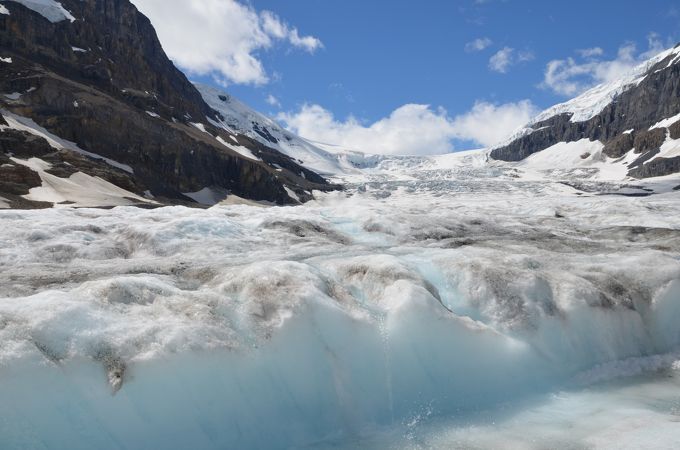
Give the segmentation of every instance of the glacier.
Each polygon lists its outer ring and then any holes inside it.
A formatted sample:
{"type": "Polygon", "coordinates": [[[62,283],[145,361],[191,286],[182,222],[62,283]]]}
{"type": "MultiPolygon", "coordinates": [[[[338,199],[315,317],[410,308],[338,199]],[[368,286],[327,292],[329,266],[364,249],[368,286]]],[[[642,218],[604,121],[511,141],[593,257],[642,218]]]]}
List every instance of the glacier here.
{"type": "Polygon", "coordinates": [[[439,157],[366,158],[362,172],[344,175],[345,191],[315,194],[316,200],[292,208],[240,203],[203,209],[169,207],[147,210],[126,206],[104,209],[0,210],[0,449],[275,448],[677,448],[680,443],[680,205],[677,176],[643,182],[602,180],[579,168],[569,184],[535,176],[544,166],[489,164],[484,150],[439,157]],[[654,186],[657,195],[627,195],[654,186]]]}

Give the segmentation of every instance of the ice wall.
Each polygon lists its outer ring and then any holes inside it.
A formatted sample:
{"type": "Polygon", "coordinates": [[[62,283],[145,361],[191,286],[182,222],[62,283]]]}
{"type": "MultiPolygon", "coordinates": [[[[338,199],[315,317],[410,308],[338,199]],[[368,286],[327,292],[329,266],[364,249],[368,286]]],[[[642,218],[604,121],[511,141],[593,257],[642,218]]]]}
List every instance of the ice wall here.
{"type": "Polygon", "coordinates": [[[562,389],[674,366],[680,342],[680,217],[676,195],[668,194],[645,199],[576,197],[538,186],[532,191],[507,189],[491,183],[484,193],[465,185],[425,192],[367,187],[351,196],[338,192],[299,208],[259,208],[244,206],[195,210],[179,207],[145,211],[132,208],[0,212],[0,286],[0,448],[291,448],[339,441],[349,443],[383,429],[406,427],[424,417],[469,419],[486,411],[562,389]]]}

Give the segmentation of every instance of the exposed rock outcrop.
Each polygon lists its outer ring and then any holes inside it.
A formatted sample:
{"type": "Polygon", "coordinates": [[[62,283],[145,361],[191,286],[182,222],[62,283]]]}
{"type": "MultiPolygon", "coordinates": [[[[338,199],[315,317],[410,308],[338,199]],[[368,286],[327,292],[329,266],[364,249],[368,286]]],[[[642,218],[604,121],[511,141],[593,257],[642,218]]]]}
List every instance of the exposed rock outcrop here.
{"type": "Polygon", "coordinates": [[[181,203],[194,201],[183,194],[213,188],[247,198],[284,204],[310,199],[312,190],[337,189],[315,173],[300,166],[296,161],[245,136],[236,135],[214,126],[221,116],[207,105],[197,90],[166,56],[149,21],[127,0],[61,0],[62,4],[77,20],[52,23],[42,16],[18,3],[6,3],[10,15],[0,15],[0,45],[4,57],[11,57],[12,63],[0,65],[0,95],[0,110],[33,120],[40,127],[83,150],[80,154],[71,148],[55,149],[29,136],[18,137],[15,130],[5,128],[0,134],[0,150],[6,155],[52,155],[53,171],[65,176],[76,171],[92,174],[138,195],[149,194],[165,203],[181,203]],[[226,143],[234,141],[250,150],[259,160],[247,157],[226,143]],[[131,168],[131,173],[106,163],[106,158],[131,168]],[[89,158],[85,151],[99,156],[89,158]]]}
{"type": "Polygon", "coordinates": [[[583,139],[598,140],[605,144],[603,153],[611,158],[619,158],[633,149],[642,156],[630,168],[636,167],[628,174],[635,177],[650,177],[669,173],[675,166],[673,162],[656,160],[645,163],[657,155],[669,132],[671,139],[680,139],[680,124],[676,123],[668,129],[664,127],[649,130],[658,122],[680,114],[680,59],[677,52],[671,52],[668,56],[652,65],[642,77],[631,84],[596,115],[584,121],[572,121],[573,113],[560,113],[530,125],[530,130],[506,145],[495,149],[491,153],[492,158],[505,161],[520,161],[535,153],[546,149],[560,142],[575,142],[583,139]],[[639,167],[644,162],[645,168],[639,167]]]}

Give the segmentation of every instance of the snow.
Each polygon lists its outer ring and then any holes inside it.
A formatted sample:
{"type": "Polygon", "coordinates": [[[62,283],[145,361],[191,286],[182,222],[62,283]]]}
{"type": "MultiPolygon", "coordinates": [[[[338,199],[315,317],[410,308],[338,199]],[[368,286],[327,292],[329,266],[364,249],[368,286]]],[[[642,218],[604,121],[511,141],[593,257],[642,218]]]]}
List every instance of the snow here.
{"type": "Polygon", "coordinates": [[[284,188],[288,196],[292,199],[298,202],[300,202],[300,199],[298,195],[291,189],[286,186],[284,186],[284,188]]]}
{"type": "MultiPolygon", "coordinates": [[[[118,206],[110,210],[61,208],[39,211],[0,211],[0,434],[4,448],[145,448],[617,448],[677,448],[680,438],[677,427],[680,351],[680,193],[680,174],[645,180],[627,179],[627,166],[639,156],[631,152],[616,161],[605,156],[599,141],[561,142],[516,164],[492,160],[486,148],[433,157],[367,155],[355,152],[327,152],[288,133],[229,97],[219,126],[232,133],[254,134],[253,123],[230,121],[228,113],[252,118],[281,139],[278,149],[325,168],[347,186],[343,192],[314,193],[314,201],[290,208],[249,201],[212,186],[183,194],[210,209],[170,207],[147,210],[124,206],[146,200],[81,172],[63,180],[46,173],[50,164],[38,158],[12,160],[38,171],[43,183],[25,197],[82,206],[118,206]],[[652,193],[658,194],[632,198],[617,194],[652,193]]],[[[72,146],[27,119],[2,112],[10,126],[43,136],[57,149],[72,146]]],[[[680,143],[667,138],[660,155],[680,153],[680,143]]],[[[252,151],[217,138],[221,144],[254,160],[252,151]]]]}
{"type": "Polygon", "coordinates": [[[596,116],[606,108],[615,99],[623,93],[641,83],[652,67],[670,56],[677,55],[666,68],[670,68],[680,57],[680,46],[662,52],[634,68],[620,78],[613,82],[598,85],[575,98],[566,102],[554,106],[539,114],[526,125],[518,130],[504,142],[498,144],[493,148],[501,148],[524,136],[528,135],[536,131],[533,127],[539,123],[562,114],[571,114],[571,122],[585,122],[596,116]]]}
{"type": "Polygon", "coordinates": [[[4,94],[4,97],[10,100],[14,101],[19,100],[22,94],[17,92],[13,92],[15,93],[8,94],[4,94]]]}
{"type": "Polygon", "coordinates": [[[290,157],[296,162],[322,175],[332,175],[352,172],[353,168],[349,164],[343,164],[340,156],[322,149],[315,145],[285,130],[273,120],[255,111],[229,95],[210,86],[199,84],[195,85],[209,106],[220,113],[224,117],[224,121],[217,122],[211,120],[212,124],[230,133],[243,134],[290,157]],[[256,127],[261,130],[266,129],[277,142],[271,142],[256,131],[256,127]]]}
{"type": "Polygon", "coordinates": [[[38,158],[31,158],[27,160],[11,158],[13,162],[27,166],[38,173],[42,181],[42,186],[30,189],[29,194],[22,196],[28,200],[53,203],[57,206],[80,207],[96,207],[111,206],[134,205],[140,203],[150,203],[149,201],[130,192],[116,186],[100,178],[90,176],[78,171],[66,179],[44,172],[50,168],[50,164],[38,158]]]}
{"type": "MultiPolygon", "coordinates": [[[[146,114],[152,117],[156,118],[160,118],[160,114],[159,116],[157,113],[150,111],[146,111],[146,114]]],[[[204,129],[203,131],[205,131],[204,129]]]]}
{"type": "Polygon", "coordinates": [[[73,46],[72,49],[72,51],[79,53],[85,53],[89,51],[78,47],[73,46]]]}
{"type": "Polygon", "coordinates": [[[680,121],[680,114],[678,114],[674,116],[663,120],[650,127],[650,131],[654,129],[663,128],[667,128],[679,121],[680,121]]]}
{"type": "Polygon", "coordinates": [[[19,3],[43,16],[51,22],[54,23],[60,22],[64,20],[68,20],[73,23],[76,20],[69,11],[64,8],[61,3],[53,0],[5,0],[19,3]]]}
{"type": "Polygon", "coordinates": [[[223,201],[227,197],[227,193],[223,190],[206,187],[199,191],[195,192],[188,192],[182,194],[188,197],[200,204],[208,206],[212,206],[223,201]]]}
{"type": "Polygon", "coordinates": [[[542,151],[533,154],[516,165],[522,168],[535,179],[543,179],[568,174],[580,178],[588,178],[604,180],[625,180],[628,170],[626,159],[615,163],[602,153],[604,146],[601,142],[584,139],[576,142],[561,142],[542,151]]]}
{"type": "MultiPolygon", "coordinates": [[[[0,211],[0,411],[3,448],[32,448],[45,441],[58,448],[297,448],[324,446],[339,448],[408,448],[413,438],[425,448],[494,447],[576,448],[632,442],[657,448],[673,447],[678,438],[670,405],[677,404],[678,378],[654,375],[674,370],[680,345],[680,247],[680,196],[675,191],[642,198],[581,193],[549,178],[534,179],[516,173],[573,163],[585,148],[598,153],[598,143],[583,142],[576,146],[566,144],[521,166],[489,162],[487,150],[435,157],[386,157],[372,162],[343,192],[315,193],[316,200],[296,207],[255,207],[228,195],[225,205],[204,209],[173,207],[145,210],[125,206],[107,210],[54,209],[41,211],[0,211]]],[[[23,162],[44,171],[44,160],[23,162]]],[[[667,179],[670,186],[680,184],[678,175],[667,179]]],[[[205,189],[193,194],[207,197],[213,191],[205,189]]]]}
{"type": "Polygon", "coordinates": [[[4,5],[0,4],[0,14],[6,15],[10,15],[10,13],[4,5]]]}
{"type": "Polygon", "coordinates": [[[254,155],[251,150],[245,147],[238,145],[235,146],[227,143],[224,139],[219,136],[218,135],[217,139],[221,144],[233,151],[249,159],[257,161],[262,161],[262,159],[254,155]]]}
{"type": "Polygon", "coordinates": [[[205,130],[205,125],[201,123],[190,123],[192,126],[205,133],[207,133],[206,128],[205,130]]]}
{"type": "Polygon", "coordinates": [[[9,208],[9,202],[6,198],[2,197],[0,197],[0,209],[4,209],[9,208]]]}
{"type": "Polygon", "coordinates": [[[0,62],[8,63],[12,63],[12,58],[10,57],[0,57],[0,62]]]}
{"type": "Polygon", "coordinates": [[[666,140],[661,147],[659,152],[656,156],[645,163],[646,164],[658,158],[672,158],[680,155],[680,140],[672,140],[668,135],[666,140]]]}
{"type": "Polygon", "coordinates": [[[7,128],[22,130],[43,138],[54,148],[59,150],[66,149],[91,158],[103,161],[108,165],[132,174],[135,171],[128,165],[120,163],[112,159],[79,148],[75,143],[62,139],[43,128],[30,119],[2,110],[0,112],[9,126],[4,126],[0,125],[0,131],[7,128]]]}
{"type": "Polygon", "coordinates": [[[644,62],[633,69],[624,76],[614,82],[599,85],[570,101],[555,106],[538,115],[531,123],[537,123],[557,115],[567,113],[573,114],[571,122],[583,122],[589,120],[598,114],[617,97],[628,89],[637,85],[644,80],[644,75],[656,64],[672,55],[680,55],[680,48],[673,48],[664,51],[644,62]]]}

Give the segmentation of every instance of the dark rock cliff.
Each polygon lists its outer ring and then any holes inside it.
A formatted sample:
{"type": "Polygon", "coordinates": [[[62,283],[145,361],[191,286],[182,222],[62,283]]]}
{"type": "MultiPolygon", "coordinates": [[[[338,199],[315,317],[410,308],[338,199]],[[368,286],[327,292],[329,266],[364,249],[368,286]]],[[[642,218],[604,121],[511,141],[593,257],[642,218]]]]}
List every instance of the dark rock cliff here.
{"type": "MultiPolygon", "coordinates": [[[[242,197],[279,203],[295,203],[285,188],[294,191],[301,200],[309,199],[312,189],[326,190],[335,188],[318,175],[302,167],[286,156],[244,136],[231,135],[209,123],[220,116],[206,104],[197,90],[166,56],[149,21],[127,0],[61,0],[62,4],[77,20],[52,23],[39,14],[17,3],[4,3],[11,15],[0,15],[0,47],[3,57],[12,57],[12,63],[0,66],[0,109],[30,119],[59,137],[75,143],[79,148],[130,166],[135,173],[129,174],[93,159],[77,157],[64,150],[55,152],[61,160],[68,159],[82,172],[97,176],[137,194],[148,192],[165,203],[192,202],[181,192],[195,192],[208,187],[230,192],[242,197]],[[245,157],[217,140],[218,136],[235,140],[263,161],[258,161],[245,157]],[[202,124],[204,131],[195,127],[196,123],[202,124]]],[[[6,156],[20,153],[29,140],[25,133],[4,151],[6,156]]]]}
{"type": "MultiPolygon", "coordinates": [[[[531,125],[532,132],[515,140],[506,146],[494,149],[491,153],[492,158],[504,161],[518,161],[561,142],[573,142],[583,139],[598,140],[605,144],[604,154],[612,158],[621,157],[633,148],[645,158],[649,159],[656,154],[666,138],[667,128],[648,131],[650,127],[661,121],[680,113],[680,62],[676,59],[678,54],[673,54],[651,67],[639,84],[631,86],[598,114],[589,120],[581,122],[571,122],[572,114],[561,114],[531,125]]],[[[647,177],[664,175],[674,172],[677,164],[665,162],[654,160],[654,165],[644,169],[631,167],[630,175],[636,177],[647,177]]],[[[671,125],[674,135],[680,134],[680,124],[671,125]]]]}

